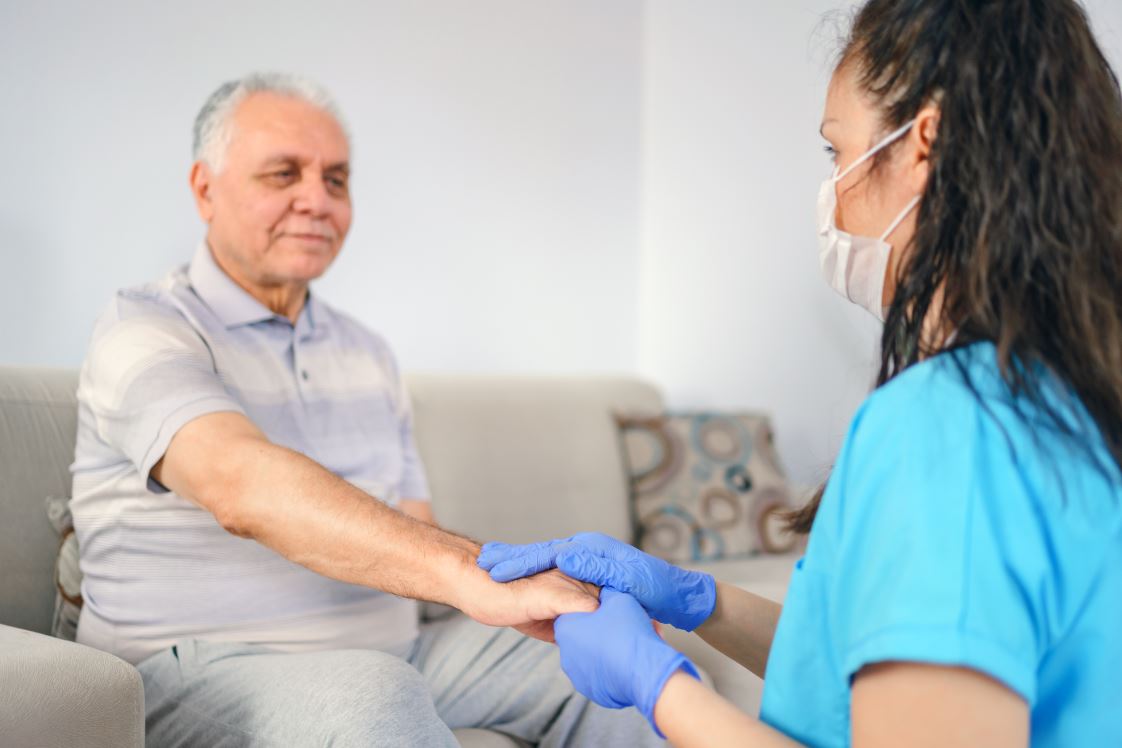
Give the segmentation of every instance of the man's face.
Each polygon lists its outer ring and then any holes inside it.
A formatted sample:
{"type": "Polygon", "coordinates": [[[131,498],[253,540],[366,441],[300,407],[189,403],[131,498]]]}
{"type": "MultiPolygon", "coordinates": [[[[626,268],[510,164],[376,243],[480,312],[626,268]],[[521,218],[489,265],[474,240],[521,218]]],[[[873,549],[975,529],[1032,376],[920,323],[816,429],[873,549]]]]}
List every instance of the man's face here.
{"type": "Polygon", "coordinates": [[[341,126],[331,115],[297,98],[258,92],[245,99],[234,113],[232,136],[221,172],[215,173],[206,163],[197,163],[192,173],[192,184],[201,217],[209,224],[208,240],[215,253],[242,281],[265,287],[305,283],[323,274],[339,252],[351,222],[349,183],[349,146],[341,126]]]}

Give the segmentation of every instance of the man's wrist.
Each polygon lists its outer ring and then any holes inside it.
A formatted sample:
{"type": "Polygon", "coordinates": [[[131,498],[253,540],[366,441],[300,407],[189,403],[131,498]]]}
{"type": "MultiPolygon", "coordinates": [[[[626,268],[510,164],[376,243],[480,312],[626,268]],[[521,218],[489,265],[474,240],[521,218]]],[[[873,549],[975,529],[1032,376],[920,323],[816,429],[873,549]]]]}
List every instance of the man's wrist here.
{"type": "Polygon", "coordinates": [[[433,577],[437,580],[435,601],[451,606],[463,611],[472,598],[469,591],[478,584],[477,576],[487,577],[475,564],[481,545],[472,540],[440,529],[435,529],[439,536],[431,547],[431,556],[433,577]]]}

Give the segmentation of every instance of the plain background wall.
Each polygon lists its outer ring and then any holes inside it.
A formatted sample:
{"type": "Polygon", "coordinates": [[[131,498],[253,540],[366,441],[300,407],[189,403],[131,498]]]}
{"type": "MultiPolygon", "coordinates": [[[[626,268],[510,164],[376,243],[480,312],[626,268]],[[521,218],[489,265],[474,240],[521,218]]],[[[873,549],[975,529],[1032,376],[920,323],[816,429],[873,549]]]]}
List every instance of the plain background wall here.
{"type": "Polygon", "coordinates": [[[814,215],[818,187],[829,165],[817,132],[836,35],[822,17],[840,6],[835,2],[744,3],[738,0],[705,0],[703,13],[679,0],[651,0],[647,3],[644,60],[640,371],[662,384],[671,402],[682,409],[714,407],[769,410],[774,416],[779,450],[791,475],[803,485],[816,482],[828,467],[852,413],[870,387],[879,323],[832,292],[819,275],[814,215]]]}
{"type": "MultiPolygon", "coordinates": [[[[408,370],[638,373],[663,386],[672,407],[764,408],[774,414],[781,453],[794,480],[807,486],[823,476],[872,377],[878,325],[828,290],[818,276],[813,218],[817,187],[829,168],[816,132],[835,39],[822,14],[851,6],[844,0],[486,0],[260,1],[184,5],[125,0],[97,4],[47,1],[0,4],[0,141],[8,147],[0,181],[0,364],[77,366],[94,317],[116,288],[154,278],[187,258],[202,232],[186,187],[191,121],[206,95],[221,81],[255,68],[301,71],[321,81],[338,96],[354,135],[356,222],[341,259],[316,288],[324,297],[387,335],[408,370]]],[[[1122,69],[1122,3],[1092,0],[1089,13],[1116,68],[1122,69]]]]}
{"type": "MultiPolygon", "coordinates": [[[[787,0],[780,2],[649,0],[645,6],[641,290],[639,370],[661,384],[675,407],[759,408],[774,413],[779,450],[794,480],[806,486],[825,476],[855,409],[869,390],[875,378],[880,326],[869,314],[842,299],[826,286],[818,272],[815,214],[818,187],[832,168],[817,132],[830,68],[848,4],[834,0],[787,0]]],[[[1117,72],[1122,72],[1122,1],[1093,0],[1087,4],[1092,22],[1117,72]]]]}
{"type": "Polygon", "coordinates": [[[208,94],[222,81],[259,68],[302,72],[325,84],[337,97],[353,131],[355,224],[339,260],[317,287],[324,297],[386,335],[408,368],[560,372],[595,370],[631,371],[635,357],[641,16],[640,0],[483,0],[267,1],[167,3],[127,0],[98,3],[48,1],[0,3],[0,139],[7,155],[0,181],[0,224],[4,271],[0,279],[1,363],[77,366],[95,317],[116,288],[155,278],[189,258],[203,231],[187,188],[192,120],[208,94]]]}

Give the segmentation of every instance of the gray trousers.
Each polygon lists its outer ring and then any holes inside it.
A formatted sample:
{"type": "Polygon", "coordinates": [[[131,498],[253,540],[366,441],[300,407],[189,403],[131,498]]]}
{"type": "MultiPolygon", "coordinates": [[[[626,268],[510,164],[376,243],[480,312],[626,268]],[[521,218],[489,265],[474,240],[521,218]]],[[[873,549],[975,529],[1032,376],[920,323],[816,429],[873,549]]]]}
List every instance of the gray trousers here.
{"type": "Polygon", "coordinates": [[[632,746],[663,745],[636,709],[607,710],[577,694],[561,670],[557,648],[506,629],[487,627],[459,615],[449,620],[422,625],[420,635],[407,659],[372,650],[344,650],[303,653],[281,653],[260,646],[187,640],[149,658],[138,666],[145,688],[147,746],[263,746],[293,748],[308,746],[457,746],[450,729],[469,727],[494,729],[542,746],[632,746]]]}

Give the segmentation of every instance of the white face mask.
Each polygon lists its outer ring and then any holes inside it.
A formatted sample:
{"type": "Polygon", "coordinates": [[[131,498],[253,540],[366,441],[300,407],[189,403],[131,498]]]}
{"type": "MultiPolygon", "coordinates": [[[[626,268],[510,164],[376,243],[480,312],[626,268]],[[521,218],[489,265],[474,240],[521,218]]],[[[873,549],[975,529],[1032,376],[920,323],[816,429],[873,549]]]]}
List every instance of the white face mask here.
{"type": "Polygon", "coordinates": [[[821,186],[818,198],[818,236],[820,248],[819,255],[821,270],[828,284],[838,293],[867,310],[883,322],[885,315],[882,298],[891,247],[885,240],[899,225],[921,200],[918,195],[908,204],[879,238],[856,236],[840,230],[836,224],[837,193],[836,186],[840,180],[879,151],[905,134],[915,124],[914,119],[889,135],[855,161],[839,174],[836,167],[832,177],[826,179],[821,186]]]}

